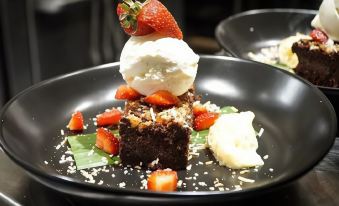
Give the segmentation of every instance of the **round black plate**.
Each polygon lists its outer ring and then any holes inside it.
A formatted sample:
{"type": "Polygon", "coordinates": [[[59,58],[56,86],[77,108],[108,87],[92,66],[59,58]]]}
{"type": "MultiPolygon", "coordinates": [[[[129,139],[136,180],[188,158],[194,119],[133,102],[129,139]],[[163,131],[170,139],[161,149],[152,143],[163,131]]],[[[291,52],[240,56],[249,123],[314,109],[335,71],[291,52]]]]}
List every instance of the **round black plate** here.
{"type": "Polygon", "coordinates": [[[210,165],[199,164],[214,159],[208,150],[202,150],[200,156],[189,161],[193,168],[188,171],[179,171],[179,178],[188,184],[182,191],[170,193],[158,193],[140,190],[141,175],[146,175],[145,171],[129,170],[126,175],[122,167],[109,167],[110,172],[99,174],[96,179],[105,181],[102,185],[86,183],[80,174],[65,175],[67,168],[67,164],[59,164],[59,160],[66,148],[56,150],[55,146],[63,139],[60,135],[60,129],[64,129],[72,112],[76,109],[82,110],[89,127],[85,132],[93,132],[95,128],[90,118],[112,106],[122,106],[123,102],[114,100],[115,90],[120,84],[124,83],[118,71],[119,63],[114,63],[73,73],[42,82],[22,92],[5,105],[0,115],[0,142],[3,149],[14,161],[25,169],[36,179],[46,185],[60,191],[84,197],[119,199],[123,197],[125,201],[145,200],[172,201],[193,201],[240,198],[257,194],[271,189],[296,179],[308,171],[324,157],[334,142],[336,127],[336,118],[333,108],[325,96],[315,87],[301,79],[285,72],[266,65],[239,59],[215,56],[202,56],[199,65],[199,70],[196,82],[197,93],[202,94],[204,101],[210,100],[219,105],[233,105],[242,111],[251,110],[256,114],[254,125],[257,129],[261,127],[265,129],[263,136],[259,138],[259,146],[258,153],[263,156],[269,155],[264,166],[253,172],[241,175],[255,180],[255,183],[243,183],[241,191],[234,191],[233,184],[239,184],[238,179],[232,177],[232,171],[214,164],[210,165]],[[231,191],[209,191],[208,187],[192,184],[192,180],[186,180],[186,177],[196,176],[196,182],[206,182],[210,186],[217,177],[231,191]],[[126,188],[118,188],[120,182],[126,182],[126,188]],[[112,178],[112,173],[116,175],[112,178]],[[49,163],[45,164],[46,159],[49,163]]]}
{"type": "Polygon", "coordinates": [[[224,50],[233,56],[245,59],[249,59],[248,54],[250,52],[258,52],[263,48],[273,46],[278,44],[280,40],[295,34],[298,32],[300,33],[307,34],[311,31],[311,22],[317,12],[313,10],[287,9],[260,9],[258,10],[251,10],[234,15],[220,22],[216,28],[215,35],[217,40],[224,50]]]}
{"type": "MultiPolygon", "coordinates": [[[[245,59],[249,59],[248,54],[250,52],[258,53],[263,48],[277,45],[280,40],[297,33],[309,34],[312,29],[311,22],[318,11],[313,10],[291,9],[261,9],[259,10],[252,10],[237,14],[226,19],[220,22],[217,27],[215,33],[216,39],[226,52],[233,56],[245,59]]],[[[339,107],[339,88],[335,88],[319,86],[317,87],[327,96],[334,107],[335,108],[339,107]]],[[[339,113],[337,110],[337,117],[339,113]]]]}

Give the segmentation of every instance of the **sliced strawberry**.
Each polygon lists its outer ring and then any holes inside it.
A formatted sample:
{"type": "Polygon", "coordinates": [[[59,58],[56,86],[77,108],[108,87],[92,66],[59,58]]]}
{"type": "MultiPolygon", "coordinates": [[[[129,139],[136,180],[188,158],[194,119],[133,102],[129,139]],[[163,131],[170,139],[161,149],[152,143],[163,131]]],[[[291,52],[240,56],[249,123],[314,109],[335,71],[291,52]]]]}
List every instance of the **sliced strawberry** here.
{"type": "Polygon", "coordinates": [[[150,104],[161,106],[173,106],[178,104],[180,100],[179,99],[179,98],[175,96],[168,91],[164,90],[160,90],[148,96],[143,100],[146,102],[150,104]]]}
{"type": "Polygon", "coordinates": [[[98,147],[99,149],[103,149],[104,145],[104,136],[102,135],[98,135],[98,132],[97,134],[96,141],[96,145],[95,143],[96,147],[98,147]]]}
{"type": "Polygon", "coordinates": [[[81,112],[77,111],[73,113],[68,125],[67,124],[67,128],[69,128],[69,130],[74,131],[82,131],[84,127],[83,118],[83,116],[81,112]]]}
{"type": "Polygon", "coordinates": [[[100,129],[99,127],[97,131],[96,146],[101,149],[107,153],[114,155],[117,155],[119,152],[119,141],[110,131],[106,129],[101,127],[100,129]]]}
{"type": "Polygon", "coordinates": [[[219,114],[217,113],[206,112],[208,113],[204,113],[198,116],[194,119],[194,129],[197,131],[204,130],[210,128],[214,123],[219,116],[219,114]]]}
{"type": "Polygon", "coordinates": [[[155,31],[156,32],[166,37],[171,37],[179,39],[183,39],[183,35],[174,18],[171,14],[163,4],[157,0],[152,0],[146,1],[143,4],[138,1],[129,1],[125,0],[123,3],[118,5],[117,9],[117,13],[119,17],[120,22],[126,33],[137,36],[149,34],[155,31]]]}
{"type": "Polygon", "coordinates": [[[116,99],[133,100],[137,99],[141,97],[141,94],[140,94],[135,90],[127,85],[121,85],[117,90],[115,96],[116,99]]]}
{"type": "Polygon", "coordinates": [[[194,105],[193,108],[193,113],[195,117],[196,117],[204,113],[207,113],[208,112],[205,106],[204,106],[200,104],[196,104],[198,105],[194,105]]]}
{"type": "Polygon", "coordinates": [[[311,31],[310,35],[313,40],[321,43],[326,43],[328,39],[328,36],[322,31],[318,29],[315,29],[311,31]]]}
{"type": "Polygon", "coordinates": [[[167,192],[172,191],[176,191],[178,179],[176,171],[164,170],[158,170],[153,172],[152,172],[148,179],[147,186],[148,186],[148,190],[155,191],[167,192]]]}
{"type": "Polygon", "coordinates": [[[99,149],[103,149],[104,145],[103,142],[104,144],[104,139],[105,141],[107,134],[106,136],[106,131],[108,131],[104,128],[99,128],[97,129],[96,140],[96,145],[99,149]]]}
{"type": "Polygon", "coordinates": [[[100,126],[105,126],[118,124],[122,116],[121,111],[117,109],[113,108],[110,110],[108,110],[103,113],[100,114],[96,116],[96,118],[97,126],[102,127],[100,126]]]}
{"type": "Polygon", "coordinates": [[[183,39],[183,35],[174,18],[171,14],[163,4],[157,0],[150,0],[142,9],[138,18],[138,22],[149,25],[151,27],[158,33],[164,36],[169,37],[180,39],[183,39]]]}

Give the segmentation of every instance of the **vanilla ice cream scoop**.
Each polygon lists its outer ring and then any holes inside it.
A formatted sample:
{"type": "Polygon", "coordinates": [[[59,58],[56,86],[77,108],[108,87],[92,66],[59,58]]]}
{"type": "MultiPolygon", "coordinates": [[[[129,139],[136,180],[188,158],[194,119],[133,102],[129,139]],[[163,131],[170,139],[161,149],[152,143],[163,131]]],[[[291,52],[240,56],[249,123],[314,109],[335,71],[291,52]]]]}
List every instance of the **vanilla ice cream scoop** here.
{"type": "Polygon", "coordinates": [[[142,94],[146,96],[160,90],[166,90],[177,96],[184,94],[192,86],[196,76],[199,58],[184,41],[175,38],[163,37],[153,34],[145,36],[132,36],[126,43],[122,51],[120,59],[120,72],[127,84],[142,94]]]}
{"type": "Polygon", "coordinates": [[[339,16],[338,12],[339,8],[339,0],[323,0],[323,1],[319,9],[319,14],[312,20],[311,25],[316,28],[320,29],[326,33],[329,37],[331,39],[335,41],[339,41],[339,16]]]}
{"type": "Polygon", "coordinates": [[[221,115],[216,121],[213,126],[210,127],[209,132],[207,139],[208,146],[212,151],[215,157],[218,161],[220,165],[225,165],[230,168],[234,169],[238,169],[256,166],[260,166],[264,164],[263,160],[261,158],[256,152],[258,144],[255,131],[252,125],[252,122],[255,116],[253,112],[250,111],[246,112],[225,114],[221,115]]]}

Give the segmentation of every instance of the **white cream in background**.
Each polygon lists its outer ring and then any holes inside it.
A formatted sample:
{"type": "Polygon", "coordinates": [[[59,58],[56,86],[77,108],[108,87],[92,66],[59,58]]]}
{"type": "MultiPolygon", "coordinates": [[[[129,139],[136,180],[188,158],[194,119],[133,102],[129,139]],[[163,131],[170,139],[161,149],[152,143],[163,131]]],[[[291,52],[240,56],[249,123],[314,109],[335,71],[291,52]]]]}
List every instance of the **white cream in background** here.
{"type": "Polygon", "coordinates": [[[278,48],[279,62],[286,65],[290,68],[295,68],[298,64],[298,58],[296,54],[292,52],[292,45],[296,42],[297,42],[301,39],[311,39],[310,36],[305,35],[298,33],[294,36],[291,36],[284,39],[280,41],[278,48]]]}
{"type": "Polygon", "coordinates": [[[330,39],[331,39],[335,41],[339,41],[339,16],[338,12],[339,8],[339,0],[323,0],[323,1],[319,9],[319,12],[316,16],[311,23],[312,26],[316,28],[320,29],[326,33],[330,39]]]}
{"type": "Polygon", "coordinates": [[[126,43],[122,51],[120,59],[120,72],[127,84],[143,95],[149,95],[159,90],[166,90],[177,96],[181,95],[187,91],[192,86],[196,76],[199,58],[187,44],[183,40],[179,40],[175,38],[162,37],[152,34],[151,35],[136,37],[131,37],[126,43]]]}
{"type": "Polygon", "coordinates": [[[258,145],[255,131],[252,125],[252,122],[255,116],[253,112],[249,111],[247,112],[225,114],[221,115],[216,121],[214,125],[210,128],[207,141],[209,147],[212,151],[216,159],[220,165],[224,165],[230,168],[234,169],[238,169],[263,165],[264,163],[262,159],[256,152],[258,145]]]}

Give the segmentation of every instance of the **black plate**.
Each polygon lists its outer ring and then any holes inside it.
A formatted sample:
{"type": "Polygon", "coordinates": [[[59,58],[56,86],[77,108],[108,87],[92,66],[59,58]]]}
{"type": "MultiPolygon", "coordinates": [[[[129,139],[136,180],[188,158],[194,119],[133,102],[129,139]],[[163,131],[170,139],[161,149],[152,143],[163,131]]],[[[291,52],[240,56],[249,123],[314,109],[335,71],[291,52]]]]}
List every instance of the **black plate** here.
{"type": "MultiPolygon", "coordinates": [[[[250,60],[247,53],[251,52],[257,53],[263,48],[277,45],[280,40],[297,33],[309,34],[312,29],[311,22],[318,11],[313,10],[291,9],[261,9],[259,10],[252,10],[237,14],[226,19],[220,22],[216,28],[215,35],[218,42],[226,52],[232,56],[250,60]]],[[[319,86],[317,87],[327,96],[334,107],[335,108],[339,107],[339,88],[335,88],[319,86]]],[[[339,113],[337,110],[337,117],[339,113]]]]}
{"type": "Polygon", "coordinates": [[[312,29],[310,24],[312,20],[317,13],[317,11],[311,10],[289,9],[260,9],[258,10],[251,10],[234,15],[220,22],[216,28],[215,35],[218,42],[226,52],[230,53],[233,56],[246,59],[249,59],[248,54],[250,52],[258,52],[263,48],[277,45],[281,39],[294,35],[298,32],[304,34],[308,34],[312,29]]]}
{"type": "Polygon", "coordinates": [[[85,183],[83,178],[80,174],[64,175],[68,165],[57,163],[65,148],[56,150],[55,146],[63,139],[60,135],[60,129],[64,129],[69,119],[70,114],[76,109],[82,110],[90,126],[86,132],[94,132],[95,128],[89,119],[105,109],[114,106],[122,106],[123,102],[113,100],[115,90],[123,81],[118,71],[119,63],[114,63],[73,73],[42,82],[22,92],[5,105],[0,115],[1,124],[0,131],[0,144],[9,157],[25,169],[36,179],[46,185],[59,191],[84,197],[103,198],[128,202],[137,200],[142,201],[154,200],[159,201],[170,201],[174,202],[223,200],[249,196],[278,187],[303,175],[319,162],[326,154],[334,142],[336,129],[336,118],[333,108],[325,96],[315,87],[298,77],[263,64],[232,58],[213,56],[202,56],[199,65],[199,70],[196,82],[197,92],[203,95],[203,101],[210,100],[219,105],[233,105],[242,110],[252,110],[256,115],[254,125],[257,129],[261,127],[265,129],[263,136],[259,140],[259,146],[258,153],[263,156],[268,154],[269,158],[265,161],[265,165],[256,172],[242,175],[256,180],[255,183],[243,183],[241,191],[209,191],[208,187],[199,186],[198,192],[193,192],[195,188],[190,180],[184,178],[198,173],[197,182],[203,181],[210,185],[217,178],[232,190],[232,185],[240,183],[237,179],[232,178],[232,171],[214,164],[210,165],[200,165],[199,161],[204,162],[214,158],[207,150],[202,151],[199,157],[194,158],[190,161],[193,165],[191,171],[179,171],[179,178],[187,182],[187,187],[181,192],[167,193],[156,193],[138,189],[140,185],[140,176],[146,171],[132,171],[125,175],[123,167],[115,167],[115,179],[111,175],[111,167],[109,173],[102,173],[95,179],[104,181],[103,185],[85,183]],[[122,181],[127,183],[126,190],[117,186],[122,181]],[[204,171],[208,171],[208,175],[203,175],[204,171]],[[46,159],[49,163],[45,164],[46,159]]]}

